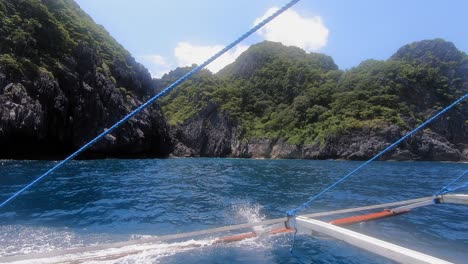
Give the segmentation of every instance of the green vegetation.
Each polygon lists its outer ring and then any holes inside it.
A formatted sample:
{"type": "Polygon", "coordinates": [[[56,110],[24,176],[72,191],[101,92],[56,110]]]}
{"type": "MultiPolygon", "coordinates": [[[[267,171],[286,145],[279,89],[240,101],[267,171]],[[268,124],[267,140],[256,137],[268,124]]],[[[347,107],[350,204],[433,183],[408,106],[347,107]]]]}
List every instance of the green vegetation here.
{"type": "MultiPolygon", "coordinates": [[[[426,118],[426,111],[432,107],[445,105],[462,94],[462,84],[461,77],[448,74],[449,70],[457,67],[467,56],[455,49],[461,57],[450,58],[430,55],[430,63],[425,63],[406,54],[404,59],[393,58],[387,61],[368,60],[356,67],[347,71],[339,71],[330,57],[315,53],[308,54],[297,48],[285,47],[277,43],[266,42],[252,46],[234,63],[215,75],[205,71],[186,83],[162,101],[163,108],[172,125],[179,124],[196,115],[211,102],[217,104],[235,120],[244,131],[243,138],[282,138],[293,144],[320,142],[330,135],[347,133],[352,130],[365,128],[378,129],[393,124],[402,128],[413,127],[413,123],[426,118]]],[[[190,69],[179,69],[163,77],[162,82],[171,80],[190,69]]],[[[410,53],[422,45],[412,44],[410,53]]]]}
{"type": "MultiPolygon", "coordinates": [[[[136,83],[136,88],[140,90],[140,94],[144,94],[142,82],[151,82],[149,75],[144,67],[136,62],[126,50],[112,38],[102,26],[98,25],[85,13],[79,7],[73,0],[20,0],[14,1],[0,0],[0,55],[0,66],[11,80],[32,79],[37,75],[40,68],[54,74],[66,70],[71,57],[77,57],[77,51],[80,46],[88,48],[94,52],[97,58],[102,59],[102,65],[95,70],[99,72],[113,78],[114,84],[118,86],[129,87],[136,83]]],[[[144,89],[148,90],[149,86],[145,85],[144,89]]]]}

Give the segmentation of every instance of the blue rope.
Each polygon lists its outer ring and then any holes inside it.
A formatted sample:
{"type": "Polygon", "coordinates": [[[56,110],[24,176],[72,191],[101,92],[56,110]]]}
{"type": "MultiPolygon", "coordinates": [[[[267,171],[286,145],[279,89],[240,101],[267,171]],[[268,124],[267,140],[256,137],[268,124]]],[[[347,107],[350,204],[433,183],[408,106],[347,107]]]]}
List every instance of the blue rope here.
{"type": "Polygon", "coordinates": [[[165,95],[189,78],[204,68],[212,62],[231,49],[265,25],[300,1],[301,0],[292,0],[270,16],[259,23],[230,44],[201,64],[190,71],[159,93],[141,105],[122,119],[96,137],[69,156],[57,164],[45,173],[17,192],[0,204],[0,208],[2,207],[41,180],[55,171],[66,163],[74,158],[88,148],[107,135],[137,114],[146,108],[157,100],[165,95]]]}
{"type": "Polygon", "coordinates": [[[439,195],[443,195],[451,192],[454,192],[460,189],[468,187],[468,182],[464,182],[466,183],[457,187],[451,188],[446,187],[446,188],[442,191],[436,195],[435,196],[439,195]]]}
{"type": "Polygon", "coordinates": [[[451,192],[454,192],[460,190],[458,189],[468,188],[468,182],[465,182],[465,184],[459,186],[451,189],[447,192],[443,193],[444,194],[451,192]]]}
{"type": "Polygon", "coordinates": [[[360,170],[366,166],[371,162],[377,159],[392,149],[406,139],[426,126],[434,120],[467,98],[468,98],[468,93],[463,96],[439,112],[419,126],[389,146],[372,158],[365,162],[361,165],[337,181],[322,191],[311,198],[309,200],[298,207],[287,212],[288,217],[295,216],[298,212],[303,210],[309,207],[312,202],[321,196],[328,191],[332,189],[360,170]]]}
{"type": "Polygon", "coordinates": [[[448,188],[453,184],[459,180],[465,175],[468,173],[468,170],[467,170],[463,172],[463,173],[453,180],[448,184],[442,188],[432,196],[435,196],[445,194],[449,192],[453,191],[453,189],[448,188]]]}

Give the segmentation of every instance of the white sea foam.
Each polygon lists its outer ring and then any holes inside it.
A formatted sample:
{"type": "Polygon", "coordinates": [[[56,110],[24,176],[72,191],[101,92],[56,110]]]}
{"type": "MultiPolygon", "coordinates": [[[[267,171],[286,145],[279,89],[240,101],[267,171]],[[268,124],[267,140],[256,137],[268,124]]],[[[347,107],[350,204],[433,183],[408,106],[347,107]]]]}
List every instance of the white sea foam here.
{"type": "MultiPolygon", "coordinates": [[[[210,246],[214,243],[212,239],[206,240],[190,240],[182,242],[172,243],[151,243],[139,245],[134,245],[117,248],[110,248],[97,251],[80,253],[47,258],[35,259],[34,263],[42,264],[49,263],[75,262],[84,263],[159,263],[160,259],[166,257],[182,252],[202,248],[206,246],[210,246]]],[[[22,264],[31,263],[32,260],[22,260],[11,263],[18,264],[22,264]]]]}
{"type": "MultiPolygon", "coordinates": [[[[170,243],[166,243],[158,242],[128,246],[117,248],[110,248],[92,252],[84,252],[77,254],[39,259],[34,260],[34,263],[56,263],[74,261],[78,261],[82,263],[159,263],[163,262],[165,258],[184,252],[192,250],[204,250],[205,247],[252,248],[267,250],[273,249],[276,239],[264,236],[247,239],[235,243],[223,244],[213,244],[218,237],[227,236],[229,234],[216,234],[209,238],[170,243]]],[[[3,226],[1,229],[2,233],[11,234],[0,238],[1,245],[7,245],[9,242],[11,246],[4,247],[0,247],[0,256],[7,256],[27,254],[48,252],[59,249],[63,249],[76,248],[110,242],[110,239],[104,235],[89,235],[86,237],[67,230],[54,230],[50,228],[38,228],[19,226],[3,226]],[[13,234],[17,234],[16,238],[13,234]]],[[[232,207],[234,214],[236,223],[255,222],[262,221],[265,217],[261,212],[263,208],[259,205],[238,204],[232,207]]],[[[130,240],[148,238],[152,236],[138,235],[131,235],[130,240]]],[[[253,229],[259,233],[266,230],[260,226],[253,229]]],[[[19,264],[30,263],[31,260],[13,262],[19,264]]]]}
{"type": "MultiPolygon", "coordinates": [[[[233,212],[228,212],[229,215],[234,216],[235,222],[238,223],[250,223],[259,222],[265,219],[267,217],[261,213],[263,209],[263,207],[257,204],[251,205],[253,204],[249,204],[241,203],[233,206],[233,212]]],[[[256,226],[258,227],[253,227],[253,231],[258,232],[262,231],[262,226],[256,226]]]]}
{"type": "Polygon", "coordinates": [[[96,244],[112,242],[110,235],[100,234],[92,234],[80,235],[72,231],[65,228],[57,229],[45,227],[36,227],[20,225],[6,225],[4,226],[0,226],[0,257],[5,257],[17,255],[22,255],[48,252],[57,250],[73,248],[96,245],[96,244]]]}

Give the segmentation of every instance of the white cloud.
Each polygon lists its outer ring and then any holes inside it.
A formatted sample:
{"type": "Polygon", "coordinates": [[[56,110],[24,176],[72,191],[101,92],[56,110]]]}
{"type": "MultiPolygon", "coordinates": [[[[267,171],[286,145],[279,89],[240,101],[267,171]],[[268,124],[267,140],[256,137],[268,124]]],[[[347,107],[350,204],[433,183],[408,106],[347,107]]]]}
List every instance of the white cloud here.
{"type": "Polygon", "coordinates": [[[157,55],[151,55],[145,56],[146,59],[154,64],[162,66],[168,66],[168,65],[165,58],[163,56],[159,55],[155,54],[157,55]]]}
{"type": "MultiPolygon", "coordinates": [[[[289,46],[296,46],[308,51],[316,51],[326,46],[328,40],[329,30],[324,24],[320,16],[308,17],[301,16],[293,10],[288,10],[265,26],[257,32],[265,40],[280,42],[289,46]]],[[[174,49],[175,61],[157,54],[142,56],[139,56],[154,78],[158,78],[178,66],[189,66],[193,64],[200,64],[225,47],[222,45],[196,45],[189,42],[179,42],[174,49]]],[[[244,45],[238,45],[210,64],[207,68],[214,73],[216,73],[230,63],[234,62],[241,53],[247,50],[248,46],[244,45]]],[[[277,11],[278,7],[272,7],[262,17],[255,20],[255,24],[277,11]]]]}
{"type": "MultiPolygon", "coordinates": [[[[267,40],[271,41],[280,42],[288,46],[296,46],[308,51],[316,51],[326,46],[328,38],[329,32],[328,28],[324,25],[320,16],[308,17],[303,17],[293,10],[289,9],[258,31],[258,34],[267,40]]],[[[279,9],[276,6],[268,10],[263,17],[256,19],[254,24],[258,24],[262,20],[271,15],[279,9]]]]}
{"type": "MultiPolygon", "coordinates": [[[[225,47],[221,45],[204,46],[196,45],[186,42],[179,42],[174,50],[174,54],[177,60],[178,66],[189,66],[195,63],[199,65],[205,61],[210,57],[225,47]]],[[[227,65],[235,61],[240,54],[246,50],[249,46],[241,45],[237,45],[234,49],[227,52],[219,58],[206,67],[214,73],[216,73],[227,65]]]]}
{"type": "Polygon", "coordinates": [[[168,73],[172,68],[172,64],[168,63],[166,58],[160,55],[156,54],[152,54],[152,55],[139,56],[143,63],[148,69],[151,74],[153,78],[158,78],[162,77],[165,73],[168,73]]]}

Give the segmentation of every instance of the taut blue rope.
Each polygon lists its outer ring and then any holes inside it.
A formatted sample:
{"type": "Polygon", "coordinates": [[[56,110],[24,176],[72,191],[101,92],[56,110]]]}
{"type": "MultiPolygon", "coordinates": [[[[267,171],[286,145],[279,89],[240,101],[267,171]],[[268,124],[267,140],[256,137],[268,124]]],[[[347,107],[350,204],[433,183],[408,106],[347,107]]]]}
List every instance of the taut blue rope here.
{"type": "Polygon", "coordinates": [[[459,189],[458,187],[455,189],[448,188],[452,185],[459,180],[465,175],[468,173],[468,170],[467,170],[463,172],[463,173],[453,180],[448,184],[442,188],[432,196],[435,196],[445,194],[449,192],[451,192],[457,189],[459,189]]]}
{"type": "Polygon", "coordinates": [[[459,186],[452,188],[445,188],[444,191],[441,192],[437,195],[443,195],[449,193],[454,192],[458,190],[463,188],[467,188],[468,186],[468,182],[465,182],[465,183],[459,186]]]}
{"type": "Polygon", "coordinates": [[[377,159],[392,149],[406,139],[412,135],[426,126],[434,120],[467,98],[468,98],[468,93],[463,96],[439,112],[419,126],[389,146],[372,158],[365,162],[361,165],[337,181],[322,191],[309,199],[309,200],[298,207],[287,212],[288,217],[295,216],[299,211],[303,210],[308,207],[315,200],[328,191],[332,189],[360,170],[366,166],[371,162],[377,159]]]}
{"type": "Polygon", "coordinates": [[[465,184],[452,188],[448,188],[445,192],[441,193],[441,195],[446,194],[452,192],[454,192],[458,190],[463,188],[467,188],[468,186],[468,182],[465,182],[465,184]]]}
{"type": "Polygon", "coordinates": [[[292,0],[277,11],[276,12],[259,23],[230,44],[201,64],[190,71],[159,93],[141,105],[122,119],[108,129],[97,136],[65,159],[60,162],[42,175],[1,203],[0,208],[15,198],[41,180],[55,171],[66,163],[74,158],[88,148],[107,135],[147,107],[182,83],[205,67],[248,37],[275,18],[299,2],[301,0],[292,0]]]}

